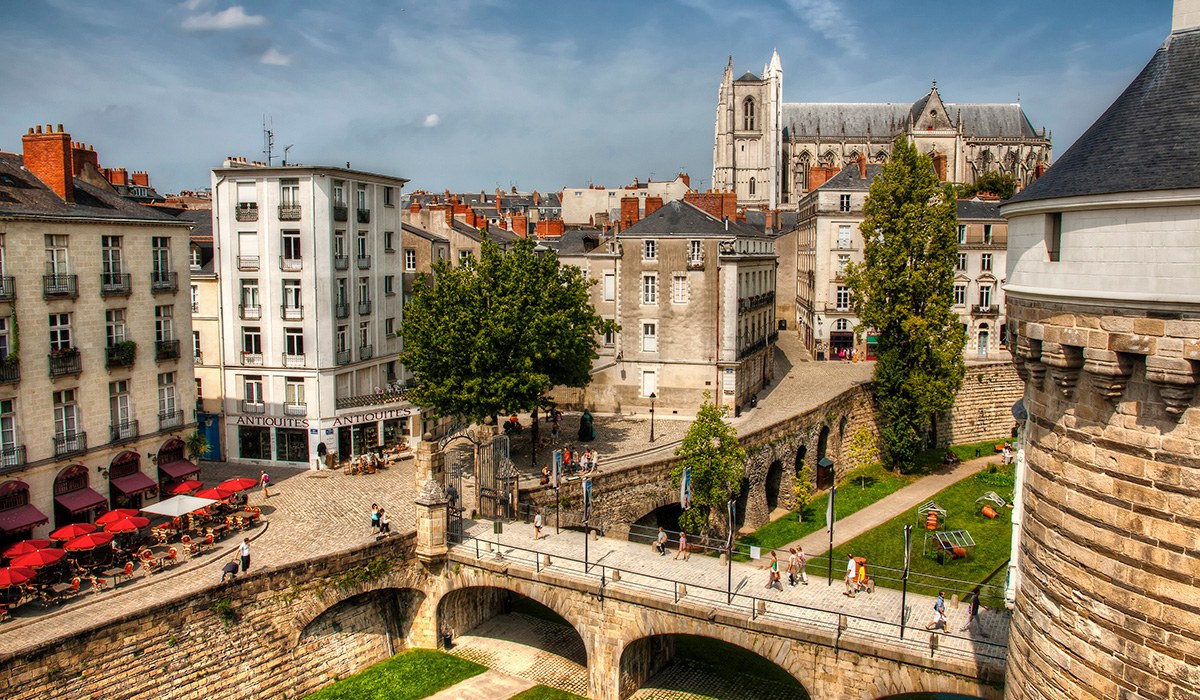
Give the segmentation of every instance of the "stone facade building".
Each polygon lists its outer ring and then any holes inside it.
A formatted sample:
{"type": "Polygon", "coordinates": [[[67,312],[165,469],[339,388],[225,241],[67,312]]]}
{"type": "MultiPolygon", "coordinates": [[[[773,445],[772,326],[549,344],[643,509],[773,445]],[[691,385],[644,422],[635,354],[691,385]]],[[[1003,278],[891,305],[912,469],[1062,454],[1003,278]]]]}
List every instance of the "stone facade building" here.
{"type": "Polygon", "coordinates": [[[586,188],[564,188],[561,194],[563,224],[571,226],[601,226],[620,221],[625,226],[631,225],[641,218],[650,214],[656,208],[667,202],[683,199],[690,189],[690,176],[680,173],[675,179],[666,181],[649,180],[641,183],[636,177],[632,185],[609,189],[604,187],[590,186],[586,188]]]}
{"type": "Polygon", "coordinates": [[[713,189],[735,191],[739,206],[762,209],[793,208],[799,200],[848,165],[863,157],[872,164],[887,161],[895,138],[903,134],[916,143],[920,152],[931,155],[942,180],[956,183],[972,183],[984,172],[995,171],[1013,174],[1020,187],[1032,182],[1051,164],[1051,140],[1045,129],[1035,130],[1019,104],[943,104],[935,83],[928,94],[913,103],[784,103],[782,93],[783,71],[776,52],[760,77],[748,72],[735,80],[731,57],[718,91],[713,158],[713,189]]]}
{"type": "Polygon", "coordinates": [[[192,338],[188,299],[188,225],[118,194],[98,172],[96,151],[80,148],[60,126],[32,129],[22,138],[23,154],[0,154],[0,356],[0,542],[27,535],[44,536],[57,526],[89,520],[113,507],[137,506],[155,499],[161,486],[198,470],[186,460],[181,436],[192,431],[195,396],[191,352],[181,352],[181,342],[192,338]]]}
{"type": "Polygon", "coordinates": [[[1200,146],[1196,106],[1200,101],[1200,0],[1176,0],[1172,32],[1142,72],[1045,176],[1001,207],[1009,221],[1008,324],[1015,345],[1014,362],[1026,384],[1024,406],[1027,414],[1019,487],[1015,612],[1007,668],[1006,698],[1013,700],[1056,698],[1185,700],[1200,697],[1200,613],[1195,602],[1200,583],[1200,410],[1195,393],[1200,371],[1200,146]]]}

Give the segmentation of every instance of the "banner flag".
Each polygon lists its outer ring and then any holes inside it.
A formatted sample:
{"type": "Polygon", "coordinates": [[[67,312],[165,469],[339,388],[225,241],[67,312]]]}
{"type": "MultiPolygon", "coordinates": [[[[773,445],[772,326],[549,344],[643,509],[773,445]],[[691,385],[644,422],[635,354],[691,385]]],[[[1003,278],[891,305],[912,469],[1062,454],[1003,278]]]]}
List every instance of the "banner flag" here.
{"type": "Polygon", "coordinates": [[[826,530],[832,534],[834,522],[834,505],[836,494],[836,487],[832,487],[830,491],[827,505],[826,520],[827,525],[826,530]]]}

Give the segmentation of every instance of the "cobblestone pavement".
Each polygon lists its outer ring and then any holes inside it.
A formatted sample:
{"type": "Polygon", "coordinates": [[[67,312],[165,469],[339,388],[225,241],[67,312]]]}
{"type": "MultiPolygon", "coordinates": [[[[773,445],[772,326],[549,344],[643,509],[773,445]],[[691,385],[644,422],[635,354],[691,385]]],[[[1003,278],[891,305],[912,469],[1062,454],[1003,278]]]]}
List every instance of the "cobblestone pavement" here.
{"type": "Polygon", "coordinates": [[[543,684],[587,697],[586,651],[582,640],[574,628],[520,613],[509,613],[490,619],[469,632],[456,638],[454,647],[449,653],[502,672],[522,678],[537,684],[543,684]]]}
{"type": "Polygon", "coordinates": [[[630,700],[703,700],[713,698],[724,700],[798,700],[808,697],[800,689],[727,669],[717,669],[712,666],[687,659],[677,659],[652,677],[637,691],[630,696],[630,700]]]}
{"type": "MultiPolygon", "coordinates": [[[[252,540],[252,569],[285,565],[360,545],[374,536],[369,521],[371,502],[377,502],[392,514],[392,532],[404,532],[415,528],[413,460],[409,459],[373,475],[350,476],[337,471],[270,468],[270,497],[265,499],[257,488],[250,492],[250,506],[260,506],[268,524],[245,532],[252,540]]],[[[240,537],[228,537],[212,550],[147,579],[139,572],[133,581],[119,584],[116,589],[96,594],[85,593],[58,607],[45,608],[33,602],[14,610],[14,619],[0,625],[0,656],[17,652],[83,629],[112,622],[150,606],[191,595],[220,581],[222,566],[234,557],[240,537]]],[[[231,463],[203,462],[200,478],[208,486],[239,476],[257,478],[259,469],[231,463]]]]}
{"type": "MultiPolygon", "coordinates": [[[[473,557],[478,545],[481,558],[496,555],[486,552],[488,542],[508,560],[534,566],[535,552],[550,555],[554,569],[598,581],[603,574],[609,586],[656,592],[671,600],[678,591],[677,584],[685,584],[687,599],[726,608],[729,572],[717,558],[694,554],[686,561],[655,554],[650,546],[604,537],[588,544],[589,572],[583,572],[584,545],[582,532],[567,531],[533,542],[533,526],[517,522],[506,524],[502,535],[493,535],[490,522],[463,521],[468,540],[453,549],[473,557]],[[611,569],[621,570],[620,581],[613,584],[611,569]]],[[[783,623],[836,631],[839,613],[848,616],[848,626],[842,637],[856,637],[871,644],[905,648],[918,653],[929,653],[932,633],[923,629],[932,617],[934,598],[909,592],[907,599],[909,613],[903,641],[899,636],[901,592],[883,588],[851,598],[844,596],[844,584],[835,578],[832,586],[810,574],[810,585],[779,590],[766,588],[767,573],[757,570],[752,563],[735,563],[732,571],[733,607],[749,616],[754,605],[766,605],[758,614],[783,623]]],[[[938,654],[989,660],[1006,656],[1009,615],[1006,611],[987,610],[967,633],[957,632],[968,616],[965,603],[954,608],[947,597],[948,633],[938,632],[938,654]]]]}

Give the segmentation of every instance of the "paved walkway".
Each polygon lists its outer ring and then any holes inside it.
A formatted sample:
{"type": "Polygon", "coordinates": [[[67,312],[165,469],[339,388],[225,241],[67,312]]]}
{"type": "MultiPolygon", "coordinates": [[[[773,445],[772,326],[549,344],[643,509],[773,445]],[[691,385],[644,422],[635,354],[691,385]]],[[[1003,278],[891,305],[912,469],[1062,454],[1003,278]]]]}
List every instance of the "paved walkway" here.
{"type": "Polygon", "coordinates": [[[452,686],[427,697],[426,700],[506,700],[537,685],[527,680],[492,669],[464,680],[452,686]]]}
{"type": "Polygon", "coordinates": [[[532,685],[546,685],[587,697],[588,679],[586,668],[587,654],[582,638],[574,628],[521,613],[511,613],[497,616],[455,638],[453,647],[449,653],[498,671],[525,679],[532,685]]]}
{"type": "MultiPolygon", "coordinates": [[[[732,573],[733,605],[727,602],[728,569],[715,557],[693,555],[686,561],[657,555],[649,545],[607,538],[588,543],[588,568],[584,572],[584,534],[570,530],[555,535],[552,528],[543,528],[551,535],[535,542],[531,524],[507,523],[502,535],[493,535],[491,522],[464,521],[467,541],[452,548],[458,556],[487,558],[499,555],[508,560],[534,568],[536,555],[550,555],[552,569],[561,574],[577,575],[595,583],[603,576],[607,586],[660,593],[666,600],[673,600],[679,583],[687,586],[686,599],[751,615],[751,608],[763,604],[767,612],[758,612],[774,621],[835,631],[840,613],[849,618],[845,636],[858,637],[875,645],[889,645],[929,654],[931,634],[922,628],[931,619],[934,598],[909,592],[907,601],[910,611],[904,640],[899,639],[901,592],[884,588],[851,599],[843,595],[844,585],[836,579],[832,585],[810,576],[811,585],[780,589],[766,589],[766,574],[748,563],[734,563],[732,573]],[[620,571],[620,582],[612,582],[613,569],[620,571]]],[[[966,619],[966,605],[952,610],[948,599],[949,634],[939,634],[939,654],[996,659],[1006,656],[1009,617],[1006,611],[988,610],[968,633],[957,632],[966,619]]]]}

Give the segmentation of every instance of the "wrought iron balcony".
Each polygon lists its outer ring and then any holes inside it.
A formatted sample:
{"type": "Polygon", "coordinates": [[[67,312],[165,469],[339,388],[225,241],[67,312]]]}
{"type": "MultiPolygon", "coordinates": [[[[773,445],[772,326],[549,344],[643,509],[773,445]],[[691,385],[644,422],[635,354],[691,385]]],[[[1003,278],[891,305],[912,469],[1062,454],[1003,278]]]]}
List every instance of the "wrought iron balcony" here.
{"type": "Polygon", "coordinates": [[[173,271],[159,270],[152,272],[151,278],[151,289],[153,293],[166,292],[175,292],[178,288],[177,273],[173,271]]]}
{"type": "Polygon", "coordinates": [[[303,354],[283,354],[283,366],[289,368],[301,368],[305,366],[305,362],[306,356],[303,354]]]}
{"type": "Polygon", "coordinates": [[[357,257],[357,268],[360,270],[365,270],[370,269],[371,265],[371,255],[361,255],[357,257]]]}
{"type": "Polygon", "coordinates": [[[281,221],[296,221],[300,220],[302,211],[301,205],[295,204],[290,205],[278,205],[278,219],[281,221]]]}
{"type": "Polygon", "coordinates": [[[970,312],[974,315],[993,316],[998,315],[999,311],[998,305],[973,305],[970,312]]]}
{"type": "Polygon", "coordinates": [[[176,339],[174,340],[164,340],[156,341],[155,346],[155,360],[158,362],[177,359],[180,357],[180,341],[176,339]]]}
{"type": "Polygon", "coordinates": [[[236,220],[240,222],[250,222],[258,220],[258,210],[256,204],[251,205],[242,204],[238,206],[236,213],[236,220]]]}
{"type": "Polygon", "coordinates": [[[406,401],[409,391],[406,389],[394,390],[357,396],[337,398],[335,402],[336,410],[354,408],[406,401]]]}
{"type": "Polygon", "coordinates": [[[767,344],[767,339],[763,338],[745,347],[738,353],[738,360],[744,359],[765,348],[767,344]]]}
{"type": "Polygon", "coordinates": [[[74,375],[80,374],[82,369],[81,357],[80,352],[76,349],[60,350],[51,352],[48,356],[49,364],[49,372],[51,377],[74,375]]]}
{"type": "Polygon", "coordinates": [[[370,300],[360,301],[357,306],[358,306],[358,313],[361,315],[367,315],[371,314],[372,304],[370,300]]]}
{"type": "Polygon", "coordinates": [[[5,358],[0,358],[0,384],[16,383],[20,381],[20,363],[18,358],[10,356],[13,359],[5,358]]]}
{"type": "Polygon", "coordinates": [[[184,422],[184,411],[181,409],[166,411],[160,411],[158,415],[160,430],[165,430],[181,426],[184,422]]]}
{"type": "Polygon", "coordinates": [[[348,364],[351,360],[351,352],[348,350],[338,350],[335,355],[335,361],[337,365],[343,365],[348,364]]]}
{"type": "Polygon", "coordinates": [[[333,217],[335,221],[347,221],[348,217],[348,207],[343,204],[333,204],[333,217]]]}
{"type": "Polygon", "coordinates": [[[43,275],[43,284],[44,298],[48,299],[55,298],[73,298],[78,296],[77,281],[77,275],[71,274],[50,274],[48,275],[43,275]]]}
{"type": "Polygon", "coordinates": [[[265,404],[261,402],[247,401],[243,400],[241,403],[241,412],[244,414],[261,414],[265,413],[265,404]]]}
{"type": "Polygon", "coordinates": [[[358,357],[360,361],[365,360],[370,360],[373,356],[373,345],[363,345],[358,348],[358,357]]]}
{"type": "Polygon", "coordinates": [[[775,299],[775,291],[769,291],[762,294],[756,295],[746,298],[739,299],[739,311],[745,313],[773,304],[775,299]]]}
{"type": "Polygon", "coordinates": [[[106,348],[106,368],[110,369],[115,368],[132,366],[134,364],[136,355],[136,343],[133,341],[124,341],[106,348]]]}
{"type": "Polygon", "coordinates": [[[348,270],[349,264],[349,258],[346,256],[334,256],[334,266],[336,270],[348,270]]]}
{"type": "Polygon", "coordinates": [[[263,355],[260,353],[253,353],[242,351],[242,365],[247,366],[263,366],[263,355]]]}
{"type": "Polygon", "coordinates": [[[55,456],[62,456],[86,451],[87,445],[86,432],[81,431],[64,433],[54,435],[52,439],[55,456]]]}
{"type": "Polygon", "coordinates": [[[239,304],[239,315],[242,320],[260,320],[262,314],[260,305],[253,305],[239,304]]]}
{"type": "Polygon", "coordinates": [[[335,316],[338,318],[346,318],[349,314],[349,310],[350,306],[347,304],[336,304],[335,307],[335,316]]]}
{"type": "Polygon", "coordinates": [[[24,445],[5,445],[0,448],[0,473],[23,466],[26,462],[26,450],[24,445]]]}
{"type": "Polygon", "coordinates": [[[284,403],[284,414],[290,416],[307,416],[307,406],[303,403],[284,403]]]}
{"type": "Polygon", "coordinates": [[[254,271],[258,270],[260,265],[259,256],[238,256],[237,261],[239,271],[254,271]]]}
{"type": "Polygon", "coordinates": [[[110,424],[110,436],[112,444],[139,438],[139,428],[137,420],[128,420],[110,424]]]}
{"type": "Polygon", "coordinates": [[[284,256],[280,256],[279,261],[281,271],[293,272],[302,270],[303,265],[301,258],[297,258],[284,256]]]}
{"type": "Polygon", "coordinates": [[[0,276],[0,300],[9,301],[16,299],[15,286],[15,282],[13,276],[0,276]]]}
{"type": "Polygon", "coordinates": [[[370,223],[370,210],[368,209],[359,208],[357,211],[357,222],[363,224],[370,223]]]}
{"type": "Polygon", "coordinates": [[[101,276],[101,296],[118,296],[131,294],[132,290],[131,274],[127,273],[103,273],[101,276]]]}
{"type": "Polygon", "coordinates": [[[290,306],[286,304],[281,305],[281,318],[284,320],[303,320],[303,306],[290,306]]]}

